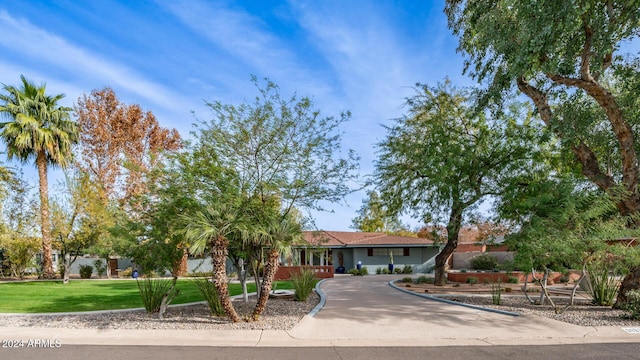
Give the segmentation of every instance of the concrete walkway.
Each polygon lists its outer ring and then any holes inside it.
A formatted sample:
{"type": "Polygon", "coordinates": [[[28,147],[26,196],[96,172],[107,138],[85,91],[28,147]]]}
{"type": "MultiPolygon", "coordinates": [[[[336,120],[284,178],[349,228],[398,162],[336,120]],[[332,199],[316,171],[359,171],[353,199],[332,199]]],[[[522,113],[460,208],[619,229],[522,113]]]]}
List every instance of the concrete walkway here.
{"type": "Polygon", "coordinates": [[[282,346],[287,347],[306,346],[434,346],[457,345],[536,345],[629,342],[640,342],[640,334],[629,334],[620,327],[582,327],[535,316],[525,315],[514,317],[430,300],[402,292],[390,286],[388,282],[400,276],[366,276],[362,277],[340,277],[324,281],[320,288],[326,296],[325,306],[313,317],[308,315],[290,331],[262,330],[152,330],[66,329],[0,328],[0,340],[57,339],[63,345],[79,344],[87,345],[155,345],[198,346],[282,346]]]}

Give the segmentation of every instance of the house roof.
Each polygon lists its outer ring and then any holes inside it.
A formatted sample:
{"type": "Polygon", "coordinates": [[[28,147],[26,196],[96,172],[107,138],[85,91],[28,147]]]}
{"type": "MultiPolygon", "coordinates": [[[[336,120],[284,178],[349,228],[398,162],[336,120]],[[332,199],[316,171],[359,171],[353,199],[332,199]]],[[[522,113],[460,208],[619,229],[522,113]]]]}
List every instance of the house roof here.
{"type": "Polygon", "coordinates": [[[422,238],[403,236],[391,235],[383,233],[371,232],[352,232],[330,231],[319,230],[321,231],[308,231],[304,232],[304,237],[307,242],[316,246],[329,247],[354,247],[377,246],[430,246],[434,245],[433,241],[428,239],[422,238]]]}

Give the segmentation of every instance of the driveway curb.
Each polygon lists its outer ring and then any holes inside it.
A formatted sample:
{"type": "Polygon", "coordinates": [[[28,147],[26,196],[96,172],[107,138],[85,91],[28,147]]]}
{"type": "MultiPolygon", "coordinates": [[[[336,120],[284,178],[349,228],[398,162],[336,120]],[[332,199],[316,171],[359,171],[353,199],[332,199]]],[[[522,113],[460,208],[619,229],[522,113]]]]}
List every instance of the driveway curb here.
{"type": "Polygon", "coordinates": [[[520,313],[507,311],[496,309],[458,302],[446,299],[424,294],[418,293],[401,288],[393,283],[398,280],[393,280],[388,283],[391,287],[403,292],[416,296],[431,300],[445,303],[453,305],[461,306],[483,311],[491,312],[503,315],[514,316],[520,316],[520,313]]]}

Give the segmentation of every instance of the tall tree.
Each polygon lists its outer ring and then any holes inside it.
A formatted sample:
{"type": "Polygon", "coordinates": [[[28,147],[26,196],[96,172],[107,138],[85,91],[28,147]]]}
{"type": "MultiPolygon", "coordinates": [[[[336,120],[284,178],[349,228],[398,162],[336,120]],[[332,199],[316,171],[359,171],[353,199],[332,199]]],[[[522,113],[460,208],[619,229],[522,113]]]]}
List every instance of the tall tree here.
{"type": "MultiPolygon", "coordinates": [[[[142,215],[145,210],[143,204],[136,201],[143,199],[150,183],[148,176],[149,172],[164,159],[163,153],[178,150],[181,146],[181,139],[176,129],[162,128],[151,111],[144,111],[138,104],[130,105],[122,103],[111,88],[107,87],[99,90],[93,90],[89,96],[85,94],[78,99],[74,108],[80,129],[80,140],[76,166],[82,171],[87,173],[92,181],[99,185],[102,191],[104,205],[119,213],[116,217],[120,223],[125,223],[142,215]]],[[[126,248],[127,240],[106,236],[96,248],[107,259],[114,254],[114,247],[126,248]]]]}
{"type": "Polygon", "coordinates": [[[65,95],[61,94],[52,96],[46,94],[46,88],[44,84],[37,86],[21,75],[22,86],[18,87],[7,85],[2,85],[5,93],[0,95],[0,111],[8,121],[0,124],[0,137],[6,142],[8,159],[16,158],[24,163],[34,158],[38,172],[40,199],[40,214],[43,256],[42,261],[43,278],[54,278],[55,274],[52,264],[52,245],[49,203],[47,170],[49,166],[56,166],[65,167],[72,162],[72,145],[78,141],[78,132],[76,123],[70,120],[69,113],[71,109],[57,104],[65,95]]]}
{"type": "MultiPolygon", "coordinates": [[[[322,116],[309,98],[293,96],[289,98],[282,97],[276,84],[268,80],[263,87],[254,76],[253,81],[259,93],[253,102],[236,106],[219,102],[207,103],[214,116],[211,121],[198,123],[197,141],[194,148],[207,150],[205,156],[214,163],[206,168],[217,171],[215,176],[205,176],[213,191],[240,204],[258,202],[265,208],[271,208],[271,203],[276,199],[278,219],[274,220],[269,217],[269,224],[283,224],[295,209],[322,210],[321,201],[337,202],[350,192],[357,177],[356,173],[358,157],[351,151],[342,154],[340,126],[351,117],[349,113],[342,113],[339,118],[322,116]]],[[[267,260],[273,264],[263,280],[263,289],[273,281],[269,277],[277,271],[278,262],[273,263],[274,256],[272,252],[267,260]]],[[[266,245],[273,251],[283,239],[271,232],[265,231],[270,240],[266,245]]],[[[255,319],[264,308],[260,304],[253,315],[255,319]]],[[[266,223],[251,223],[252,227],[260,226],[267,228],[266,223]]]]}
{"type": "Polygon", "coordinates": [[[101,192],[95,183],[91,182],[86,174],[66,172],[64,182],[59,196],[55,197],[52,206],[52,231],[54,246],[59,250],[63,260],[64,271],[63,283],[67,284],[69,280],[70,267],[81,253],[97,243],[101,237],[105,236],[107,219],[109,215],[100,198],[101,192]]]}
{"type": "MultiPolygon", "coordinates": [[[[638,159],[638,145],[634,130],[640,120],[637,109],[637,90],[632,92],[631,98],[618,90],[630,82],[637,84],[638,75],[637,58],[622,58],[616,54],[625,42],[637,40],[640,33],[640,5],[637,0],[583,1],[475,1],[449,0],[445,10],[449,18],[449,25],[460,38],[459,50],[468,55],[466,67],[474,77],[489,84],[488,95],[498,99],[507,95],[514,85],[534,103],[542,120],[565,142],[579,164],[583,175],[601,189],[617,199],[616,206],[621,215],[628,218],[628,227],[638,227],[640,223],[640,165],[638,159]],[[598,152],[588,133],[595,128],[608,129],[613,149],[604,156],[598,152]],[[565,111],[576,101],[575,96],[582,96],[600,111],[599,118],[581,108],[577,113],[565,111]],[[623,68],[627,75],[614,81],[607,80],[617,69],[623,68]],[[616,158],[614,162],[608,161],[612,155],[616,158]]],[[[640,270],[630,274],[624,281],[633,282],[640,286],[640,278],[634,278],[633,274],[640,274],[640,270]]],[[[624,303],[623,285],[618,299],[624,303]]]]}
{"type": "Polygon", "coordinates": [[[352,150],[342,155],[340,126],[349,119],[350,113],[342,113],[339,118],[322,116],[309,97],[299,98],[295,95],[288,99],[281,96],[277,85],[268,80],[262,88],[255,76],[252,80],[259,92],[253,103],[244,103],[237,106],[218,102],[206,103],[215,115],[211,121],[199,123],[200,141],[205,142],[218,158],[220,168],[236,169],[240,179],[240,193],[254,195],[266,202],[274,195],[281,199],[284,217],[294,208],[324,210],[319,201],[339,202],[350,192],[355,180],[358,158],[352,150]]]}
{"type": "Polygon", "coordinates": [[[84,95],[77,100],[75,110],[80,128],[80,143],[78,161],[78,166],[102,187],[107,199],[122,204],[137,195],[143,194],[146,189],[145,174],[162,160],[161,152],[176,150],[181,147],[181,138],[176,129],[167,129],[160,126],[152,112],[143,110],[138,104],[130,105],[122,103],[110,87],[98,90],[93,90],[90,95],[84,95]]]}
{"type": "Polygon", "coordinates": [[[381,154],[376,166],[376,181],[384,203],[391,213],[412,212],[420,218],[439,219],[446,218],[447,242],[443,249],[436,257],[435,285],[445,285],[445,266],[450,256],[457,247],[458,236],[466,214],[483,200],[500,194],[504,178],[512,175],[531,163],[532,143],[538,134],[535,127],[530,124],[527,113],[521,114],[522,108],[516,106],[510,111],[488,119],[486,113],[473,112],[474,104],[467,91],[456,89],[446,82],[435,87],[419,86],[419,93],[406,101],[409,108],[407,115],[397,120],[395,125],[387,128],[388,132],[387,138],[379,144],[381,154]]]}
{"type": "Polygon", "coordinates": [[[406,231],[396,216],[390,216],[381,199],[377,191],[372,190],[367,192],[368,198],[363,200],[363,204],[358,211],[358,216],[352,220],[352,227],[360,231],[367,232],[378,232],[393,233],[406,231]]]}

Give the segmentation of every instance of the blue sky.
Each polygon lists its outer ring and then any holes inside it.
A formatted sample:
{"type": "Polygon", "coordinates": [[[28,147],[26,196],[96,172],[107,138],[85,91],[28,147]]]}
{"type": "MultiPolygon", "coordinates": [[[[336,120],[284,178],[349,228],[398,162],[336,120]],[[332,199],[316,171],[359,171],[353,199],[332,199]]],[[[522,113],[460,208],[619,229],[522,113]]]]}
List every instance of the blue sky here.
{"type": "MultiPolygon", "coordinates": [[[[162,126],[175,128],[186,138],[194,121],[192,111],[200,120],[211,118],[203,100],[237,104],[253,98],[256,93],[249,76],[267,77],[279,85],[283,95],[297,94],[311,97],[324,115],[337,115],[346,110],[352,111],[352,120],[344,126],[344,149],[353,148],[361,157],[361,173],[363,177],[372,173],[376,154],[375,145],[386,136],[382,126],[403,113],[403,99],[413,94],[412,86],[417,82],[433,84],[448,77],[458,86],[472,85],[473,81],[461,75],[463,59],[455,50],[457,42],[447,27],[443,1],[324,0],[320,1],[208,1],[200,0],[116,1],[47,1],[11,0],[0,4],[0,83],[18,85],[20,73],[36,83],[46,82],[48,93],[66,93],[63,104],[70,106],[83,94],[109,85],[125,103],[136,103],[153,112],[162,126]]],[[[348,230],[365,195],[362,191],[350,195],[343,204],[326,204],[334,213],[314,213],[317,227],[329,230],[348,230]]]]}

